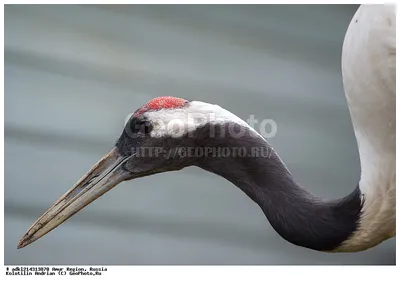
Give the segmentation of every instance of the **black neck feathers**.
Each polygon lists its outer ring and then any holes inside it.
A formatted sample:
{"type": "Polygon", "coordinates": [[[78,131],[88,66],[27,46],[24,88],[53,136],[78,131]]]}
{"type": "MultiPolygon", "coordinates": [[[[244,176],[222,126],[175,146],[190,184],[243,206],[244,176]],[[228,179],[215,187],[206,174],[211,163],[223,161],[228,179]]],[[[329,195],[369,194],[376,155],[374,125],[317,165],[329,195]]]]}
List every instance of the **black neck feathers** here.
{"type": "MultiPolygon", "coordinates": [[[[262,137],[251,135],[249,128],[244,135],[239,138],[233,138],[229,133],[222,137],[217,132],[222,129],[217,127],[215,136],[205,142],[208,147],[223,148],[244,148],[241,155],[230,154],[225,156],[201,158],[196,161],[196,165],[206,170],[217,174],[227,179],[238,187],[255,202],[259,205],[275,230],[285,239],[294,244],[315,250],[326,251],[334,250],[354,232],[358,227],[362,205],[361,193],[358,187],[351,193],[342,199],[330,201],[323,200],[313,195],[296,183],[292,176],[270,145],[262,137]],[[242,155],[245,150],[248,154],[246,156],[242,155]]],[[[207,135],[208,127],[204,127],[195,134],[207,135]]],[[[235,124],[230,126],[241,127],[235,124]]]]}

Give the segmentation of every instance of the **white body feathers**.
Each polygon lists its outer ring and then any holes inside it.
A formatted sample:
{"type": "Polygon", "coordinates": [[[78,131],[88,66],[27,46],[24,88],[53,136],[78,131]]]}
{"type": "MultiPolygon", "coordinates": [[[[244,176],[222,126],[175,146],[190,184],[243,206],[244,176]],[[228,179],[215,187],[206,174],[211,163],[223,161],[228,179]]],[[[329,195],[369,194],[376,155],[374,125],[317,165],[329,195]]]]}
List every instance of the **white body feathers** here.
{"type": "Polygon", "coordinates": [[[360,227],[338,250],[355,251],[371,247],[395,235],[396,202],[395,195],[396,155],[396,65],[396,6],[384,5],[362,5],[355,14],[348,28],[343,46],[342,62],[343,82],[360,154],[361,168],[360,189],[363,193],[364,203],[360,227]]]}

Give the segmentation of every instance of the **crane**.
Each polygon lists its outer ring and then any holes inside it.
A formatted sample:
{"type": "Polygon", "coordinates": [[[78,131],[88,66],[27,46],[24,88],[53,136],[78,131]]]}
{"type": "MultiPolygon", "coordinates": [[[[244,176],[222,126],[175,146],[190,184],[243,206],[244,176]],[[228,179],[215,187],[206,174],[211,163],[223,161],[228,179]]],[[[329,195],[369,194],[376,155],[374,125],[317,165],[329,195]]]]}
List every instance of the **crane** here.
{"type": "Polygon", "coordinates": [[[159,97],[153,99],[134,112],[125,124],[124,129],[114,147],[101,159],[69,190],[32,225],[18,243],[18,248],[22,248],[42,237],[121,182],[169,171],[177,171],[189,166],[196,166],[226,179],[239,188],[259,206],[272,226],[280,236],[293,244],[318,251],[333,252],[355,252],[368,249],[395,235],[395,140],[395,80],[396,64],[395,25],[396,16],[395,7],[386,5],[361,5],[350,22],[344,41],[342,53],[342,71],[344,88],[360,156],[361,172],[359,183],[347,196],[333,200],[322,199],[310,193],[297,182],[277,153],[264,138],[244,121],[229,111],[217,105],[174,97],[159,97]],[[251,154],[233,154],[232,148],[238,148],[251,154]],[[229,150],[228,156],[219,156],[218,151],[229,150]],[[262,151],[268,154],[255,154],[262,151]]]}

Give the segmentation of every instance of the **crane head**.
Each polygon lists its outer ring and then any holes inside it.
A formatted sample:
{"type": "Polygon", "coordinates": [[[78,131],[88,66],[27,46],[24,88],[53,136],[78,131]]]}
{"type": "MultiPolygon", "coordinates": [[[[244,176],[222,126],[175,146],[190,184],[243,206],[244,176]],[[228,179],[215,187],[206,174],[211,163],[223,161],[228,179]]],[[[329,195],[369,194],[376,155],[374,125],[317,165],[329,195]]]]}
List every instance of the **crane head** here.
{"type": "Polygon", "coordinates": [[[205,146],[224,147],[228,139],[241,137],[239,131],[255,133],[245,122],[228,111],[216,105],[195,101],[190,102],[184,99],[172,97],[159,97],[150,101],[136,111],[128,118],[121,135],[113,148],[103,157],[69,190],[32,225],[18,243],[18,248],[22,248],[42,237],[121,182],[162,172],[178,170],[191,165],[199,165],[205,158],[205,146]]]}

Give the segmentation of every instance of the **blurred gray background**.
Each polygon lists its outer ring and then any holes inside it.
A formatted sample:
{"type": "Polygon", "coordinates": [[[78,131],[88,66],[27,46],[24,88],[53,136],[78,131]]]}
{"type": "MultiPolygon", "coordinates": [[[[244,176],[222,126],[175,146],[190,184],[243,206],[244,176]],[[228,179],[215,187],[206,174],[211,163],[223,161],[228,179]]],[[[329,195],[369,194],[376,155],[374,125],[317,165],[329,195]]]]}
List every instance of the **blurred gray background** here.
{"type": "Polygon", "coordinates": [[[31,224],[49,207],[111,147],[122,131],[125,117],[153,97],[169,95],[216,103],[246,119],[253,113],[258,120],[268,118],[277,121],[278,133],[270,141],[299,181],[317,195],[332,198],[344,196],[357,185],[360,169],[357,148],[342,86],[340,65],[342,42],[349,22],[357,7],[353,5],[203,6],[28,6],[7,5],[5,11],[5,264],[312,264],[395,264],[395,238],[361,253],[335,254],[320,253],[291,245],[276,234],[259,208],[238,188],[221,178],[196,168],[158,175],[121,184],[42,239],[23,249],[16,250],[17,242],[31,224]]]}

